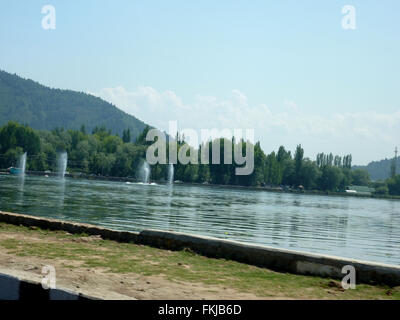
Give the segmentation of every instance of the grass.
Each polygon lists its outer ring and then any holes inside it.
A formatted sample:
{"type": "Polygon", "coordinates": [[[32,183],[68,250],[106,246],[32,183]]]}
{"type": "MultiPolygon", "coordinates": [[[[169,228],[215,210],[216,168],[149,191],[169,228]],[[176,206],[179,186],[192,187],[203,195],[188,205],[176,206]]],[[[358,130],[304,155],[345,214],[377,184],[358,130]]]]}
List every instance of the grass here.
{"type": "Polygon", "coordinates": [[[71,235],[61,231],[51,231],[34,228],[30,228],[0,223],[0,234],[5,234],[10,236],[0,240],[0,248],[13,255],[24,257],[36,257],[49,260],[57,259],[70,262],[64,263],[64,267],[72,268],[101,268],[110,273],[135,274],[149,276],[162,274],[171,281],[190,282],[218,285],[222,288],[231,288],[244,292],[249,292],[261,297],[280,297],[301,299],[400,299],[400,287],[392,288],[385,286],[358,284],[355,290],[343,290],[338,281],[330,279],[311,276],[306,276],[275,272],[270,270],[228,260],[208,258],[194,253],[189,250],[177,251],[164,250],[131,243],[120,243],[113,241],[90,237],[85,234],[71,235]]]}

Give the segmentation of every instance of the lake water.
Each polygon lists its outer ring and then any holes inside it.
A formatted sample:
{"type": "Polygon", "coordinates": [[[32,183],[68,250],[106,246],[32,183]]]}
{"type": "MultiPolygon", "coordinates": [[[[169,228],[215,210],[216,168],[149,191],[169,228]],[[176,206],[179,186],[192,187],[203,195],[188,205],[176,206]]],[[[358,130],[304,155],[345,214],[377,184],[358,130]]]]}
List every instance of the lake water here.
{"type": "Polygon", "coordinates": [[[118,230],[138,231],[151,228],[205,235],[283,248],[400,265],[400,201],[379,199],[278,193],[251,190],[181,185],[143,185],[118,182],[79,180],[65,178],[64,182],[56,178],[26,176],[23,180],[15,176],[0,175],[0,210],[95,224],[118,230]]]}

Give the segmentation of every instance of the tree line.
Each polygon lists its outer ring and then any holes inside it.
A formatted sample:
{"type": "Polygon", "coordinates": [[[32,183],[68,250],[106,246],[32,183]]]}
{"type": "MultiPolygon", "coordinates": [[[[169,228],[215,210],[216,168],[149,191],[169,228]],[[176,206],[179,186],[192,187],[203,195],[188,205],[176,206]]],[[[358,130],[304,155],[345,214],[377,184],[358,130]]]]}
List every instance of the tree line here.
{"type": "MultiPolygon", "coordinates": [[[[68,171],[106,176],[127,177],[138,178],[139,169],[145,159],[147,147],[153,143],[145,140],[149,127],[145,128],[135,141],[131,141],[131,134],[129,129],[123,130],[122,137],[113,134],[103,126],[94,128],[89,134],[83,125],[79,130],[65,130],[61,128],[57,128],[51,131],[35,130],[26,125],[22,125],[15,122],[10,122],[0,128],[0,168],[6,168],[17,165],[18,160],[23,151],[28,153],[26,169],[36,171],[56,170],[58,155],[65,150],[68,154],[68,171]]],[[[224,164],[224,144],[232,144],[232,151],[235,143],[235,139],[220,138],[220,145],[221,164],[213,164],[211,160],[208,164],[203,164],[199,159],[199,164],[183,164],[179,163],[175,165],[175,180],[193,183],[204,183],[228,185],[257,186],[286,186],[309,190],[334,191],[345,191],[347,187],[352,185],[371,186],[376,188],[376,192],[380,194],[400,194],[400,175],[396,175],[387,181],[371,182],[367,171],[362,169],[352,170],[352,155],[341,156],[330,154],[319,153],[314,161],[304,156],[304,150],[301,145],[297,146],[293,154],[283,146],[269,154],[264,153],[259,142],[254,144],[254,170],[252,174],[241,176],[235,175],[236,163],[224,164]]],[[[167,179],[168,165],[157,164],[151,166],[151,180],[159,181],[167,179]]],[[[178,150],[186,145],[185,139],[178,134],[175,138],[177,142],[178,150]]],[[[209,143],[210,157],[212,157],[211,140],[209,143]]],[[[205,143],[198,147],[198,151],[205,147],[205,143]]]]}

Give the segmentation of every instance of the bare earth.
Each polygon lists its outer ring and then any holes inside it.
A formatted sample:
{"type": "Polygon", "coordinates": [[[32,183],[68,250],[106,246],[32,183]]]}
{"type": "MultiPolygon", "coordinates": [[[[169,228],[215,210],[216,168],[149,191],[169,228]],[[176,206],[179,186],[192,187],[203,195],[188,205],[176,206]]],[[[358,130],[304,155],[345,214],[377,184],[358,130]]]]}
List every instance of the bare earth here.
{"type": "MultiPolygon", "coordinates": [[[[40,281],[42,280],[43,276],[41,272],[43,266],[48,265],[54,266],[56,270],[57,287],[66,289],[103,299],[203,299],[263,299],[263,297],[259,297],[252,294],[239,292],[235,289],[217,286],[212,286],[200,283],[173,281],[169,280],[162,276],[144,276],[136,274],[125,274],[111,273],[100,268],[88,268],[79,266],[79,263],[74,263],[73,270],[63,265],[71,265],[72,261],[54,260],[46,260],[38,257],[26,256],[21,257],[16,255],[6,253],[0,249],[0,273],[4,273],[17,276],[22,279],[40,281]]],[[[34,242],[42,240],[38,237],[16,233],[12,235],[0,233],[0,241],[12,237],[13,239],[34,242]]],[[[51,241],[62,241],[52,237],[51,241]]]]}
{"type": "Polygon", "coordinates": [[[99,236],[73,235],[63,231],[51,231],[33,227],[24,227],[0,223],[0,273],[10,274],[23,279],[41,282],[44,276],[41,269],[45,266],[53,266],[56,271],[56,287],[102,299],[176,300],[193,299],[231,300],[240,299],[250,300],[257,299],[400,299],[400,287],[392,287],[376,285],[358,284],[356,290],[343,290],[340,281],[331,279],[282,273],[229,260],[208,258],[197,254],[189,250],[175,251],[164,250],[133,243],[121,243],[109,240],[103,240],[99,236]]]}

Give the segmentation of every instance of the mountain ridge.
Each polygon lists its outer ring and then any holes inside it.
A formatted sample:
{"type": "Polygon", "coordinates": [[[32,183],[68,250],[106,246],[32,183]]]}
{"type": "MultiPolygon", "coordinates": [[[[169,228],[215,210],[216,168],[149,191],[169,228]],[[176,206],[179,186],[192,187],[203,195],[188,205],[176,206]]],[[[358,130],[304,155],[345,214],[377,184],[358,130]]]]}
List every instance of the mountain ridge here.
{"type": "Polygon", "coordinates": [[[10,121],[15,121],[39,130],[51,130],[57,127],[67,129],[79,129],[83,124],[88,131],[92,131],[97,126],[104,126],[112,132],[121,136],[124,129],[130,129],[133,140],[143,131],[147,124],[133,116],[121,110],[114,105],[100,98],[88,93],[66,89],[52,88],[41,84],[31,79],[26,79],[14,74],[0,70],[0,126],[10,121]]]}
{"type": "MultiPolygon", "coordinates": [[[[355,165],[351,168],[354,169],[363,169],[367,170],[370,176],[371,180],[385,180],[390,177],[390,175],[391,165],[394,158],[388,159],[387,158],[380,160],[371,162],[366,165],[355,165]]],[[[397,158],[397,169],[396,173],[398,174],[400,171],[400,158],[397,158]]]]}

